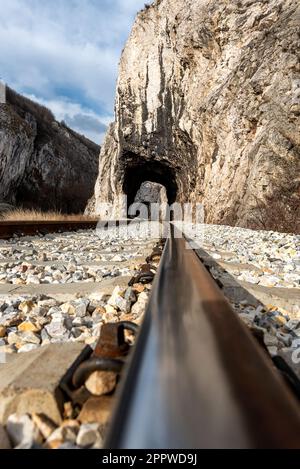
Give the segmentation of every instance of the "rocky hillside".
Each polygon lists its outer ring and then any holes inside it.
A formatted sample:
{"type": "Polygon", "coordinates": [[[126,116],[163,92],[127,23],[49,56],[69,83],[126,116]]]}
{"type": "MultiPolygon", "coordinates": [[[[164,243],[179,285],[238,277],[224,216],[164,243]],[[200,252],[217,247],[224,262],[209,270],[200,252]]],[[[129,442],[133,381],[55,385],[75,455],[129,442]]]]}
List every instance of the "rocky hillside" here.
{"type": "Polygon", "coordinates": [[[293,231],[300,216],[299,190],[300,186],[300,5],[298,0],[159,0],[138,14],[129,39],[122,55],[117,86],[115,122],[108,131],[101,155],[100,172],[95,191],[95,211],[100,212],[100,201],[114,201],[117,195],[125,193],[132,202],[142,182],[146,180],[166,185],[169,201],[200,201],[204,203],[207,222],[293,231]]]}
{"type": "Polygon", "coordinates": [[[32,208],[46,210],[57,210],[67,213],[75,213],[83,211],[89,198],[92,194],[98,171],[99,147],[84,137],[76,133],[63,124],[56,121],[49,110],[23,97],[8,88],[6,98],[7,104],[0,104],[0,201],[8,203],[18,207],[32,208]]]}

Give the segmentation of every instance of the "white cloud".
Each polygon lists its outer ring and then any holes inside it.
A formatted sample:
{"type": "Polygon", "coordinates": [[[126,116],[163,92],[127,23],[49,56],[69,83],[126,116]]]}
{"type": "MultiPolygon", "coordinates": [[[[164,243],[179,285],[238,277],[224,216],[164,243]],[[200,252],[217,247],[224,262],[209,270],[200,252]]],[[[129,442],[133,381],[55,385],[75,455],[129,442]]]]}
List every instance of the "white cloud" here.
{"type": "Polygon", "coordinates": [[[94,112],[89,109],[84,107],[77,103],[71,102],[63,98],[57,99],[47,100],[31,94],[25,94],[25,96],[32,100],[37,102],[51,110],[58,121],[65,121],[68,126],[81,134],[85,135],[90,139],[98,144],[102,143],[107,126],[111,121],[111,116],[109,115],[100,117],[94,112]]]}
{"type": "Polygon", "coordinates": [[[87,112],[92,109],[100,114],[98,118],[102,123],[108,116],[112,121],[116,77],[120,54],[130,30],[135,13],[144,6],[144,0],[17,0],[0,0],[1,19],[0,24],[0,76],[19,92],[30,91],[40,100],[45,100],[58,118],[61,113],[69,115],[71,105],[82,107],[87,112]],[[56,106],[57,114],[51,106],[56,106]],[[64,107],[58,112],[59,105],[64,107]]]}

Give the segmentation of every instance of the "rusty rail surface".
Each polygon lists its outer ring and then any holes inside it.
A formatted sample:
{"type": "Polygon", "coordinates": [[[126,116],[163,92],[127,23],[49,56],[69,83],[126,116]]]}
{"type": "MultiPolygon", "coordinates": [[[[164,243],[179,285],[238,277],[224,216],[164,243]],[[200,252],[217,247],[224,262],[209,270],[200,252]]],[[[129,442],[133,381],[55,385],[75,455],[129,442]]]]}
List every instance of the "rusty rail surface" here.
{"type": "Polygon", "coordinates": [[[139,219],[134,220],[130,219],[124,219],[120,220],[112,220],[108,221],[92,220],[86,221],[78,220],[64,221],[66,220],[58,221],[47,221],[43,220],[39,221],[0,221],[0,239],[8,239],[14,236],[31,236],[40,234],[43,235],[50,233],[72,231],[91,229],[96,229],[96,227],[103,229],[111,227],[131,224],[136,223],[142,223],[139,219]]]}
{"type": "Polygon", "coordinates": [[[70,221],[46,221],[24,221],[18,222],[4,221],[0,221],[0,239],[8,239],[14,236],[20,236],[31,235],[44,234],[62,231],[75,231],[81,229],[85,229],[96,228],[97,224],[97,221],[78,221],[74,220],[70,221]]]}
{"type": "Polygon", "coordinates": [[[234,312],[194,251],[186,248],[185,239],[176,239],[172,235],[166,244],[146,314],[119,391],[118,401],[105,447],[109,449],[212,448],[300,448],[300,419],[299,402],[290,390],[268,356],[234,312]]]}

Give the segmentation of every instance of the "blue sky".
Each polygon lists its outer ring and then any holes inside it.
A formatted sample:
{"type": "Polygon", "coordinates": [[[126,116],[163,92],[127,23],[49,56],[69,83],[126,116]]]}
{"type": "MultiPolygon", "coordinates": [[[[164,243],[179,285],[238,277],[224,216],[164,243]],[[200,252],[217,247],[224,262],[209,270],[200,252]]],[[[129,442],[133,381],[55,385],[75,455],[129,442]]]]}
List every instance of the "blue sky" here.
{"type": "Polygon", "coordinates": [[[129,34],[135,15],[144,5],[147,0],[0,0],[0,77],[17,91],[49,107],[54,113],[58,120],[65,120],[70,126],[98,143],[102,142],[107,124],[113,120],[114,97],[118,65],[122,49],[129,34]]]}

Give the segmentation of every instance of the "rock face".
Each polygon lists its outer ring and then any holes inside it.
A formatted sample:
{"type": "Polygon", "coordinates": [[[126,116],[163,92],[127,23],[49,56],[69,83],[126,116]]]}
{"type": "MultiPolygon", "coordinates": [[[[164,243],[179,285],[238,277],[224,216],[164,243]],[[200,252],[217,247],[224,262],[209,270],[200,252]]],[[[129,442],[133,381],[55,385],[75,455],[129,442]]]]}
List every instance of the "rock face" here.
{"type": "Polygon", "coordinates": [[[140,218],[147,218],[147,219],[151,216],[160,217],[161,219],[165,218],[166,214],[166,207],[168,200],[166,189],[163,185],[149,181],[144,181],[141,185],[135,197],[134,202],[132,206],[128,208],[128,216],[133,217],[137,216],[140,218]]]}
{"type": "Polygon", "coordinates": [[[300,183],[300,61],[300,6],[298,0],[177,0],[158,0],[138,14],[130,37],[122,54],[116,96],[115,121],[109,129],[101,152],[99,177],[95,189],[94,211],[100,213],[100,202],[113,202],[119,194],[126,194],[132,203],[142,182],[152,181],[165,185],[170,202],[203,201],[207,222],[269,227],[286,228],[285,216],[295,220],[296,212],[300,215],[299,191],[300,183]]]}
{"type": "Polygon", "coordinates": [[[97,145],[71,130],[62,123],[56,122],[51,112],[47,109],[19,95],[7,87],[6,104],[0,104],[0,201],[19,207],[61,211],[65,213],[74,213],[83,211],[89,198],[92,194],[98,171],[98,157],[100,149],[97,145]]]}
{"type": "Polygon", "coordinates": [[[160,184],[151,182],[146,180],[141,186],[136,194],[134,202],[137,203],[144,203],[148,204],[155,203],[163,203],[167,202],[167,197],[166,190],[164,186],[160,184]]]}

